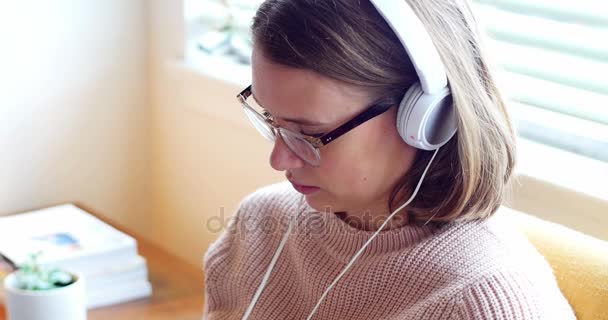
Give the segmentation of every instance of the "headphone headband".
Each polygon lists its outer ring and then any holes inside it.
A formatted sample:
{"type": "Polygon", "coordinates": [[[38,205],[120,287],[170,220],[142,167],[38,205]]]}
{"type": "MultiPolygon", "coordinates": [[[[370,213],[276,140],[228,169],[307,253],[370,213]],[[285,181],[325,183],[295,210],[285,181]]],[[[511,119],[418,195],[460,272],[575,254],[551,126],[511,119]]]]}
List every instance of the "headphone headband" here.
{"type": "Polygon", "coordinates": [[[447,78],[443,64],[435,47],[423,24],[409,5],[406,0],[369,0],[393,30],[401,42],[414,66],[423,90],[426,94],[434,94],[439,92],[447,86],[447,78]]]}

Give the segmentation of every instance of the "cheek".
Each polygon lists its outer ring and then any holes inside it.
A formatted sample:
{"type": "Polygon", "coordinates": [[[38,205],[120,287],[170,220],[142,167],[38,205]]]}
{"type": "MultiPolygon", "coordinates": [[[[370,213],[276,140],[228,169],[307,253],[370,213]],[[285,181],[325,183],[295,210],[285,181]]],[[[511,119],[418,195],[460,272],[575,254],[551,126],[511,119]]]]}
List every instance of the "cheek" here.
{"type": "Polygon", "coordinates": [[[369,193],[372,190],[378,190],[389,175],[400,174],[391,171],[392,164],[399,160],[395,158],[398,153],[398,149],[403,148],[396,130],[384,123],[377,123],[373,126],[367,126],[358,128],[329,145],[326,149],[322,150],[322,177],[328,185],[333,186],[338,191],[351,193],[360,196],[365,192],[369,193]]]}

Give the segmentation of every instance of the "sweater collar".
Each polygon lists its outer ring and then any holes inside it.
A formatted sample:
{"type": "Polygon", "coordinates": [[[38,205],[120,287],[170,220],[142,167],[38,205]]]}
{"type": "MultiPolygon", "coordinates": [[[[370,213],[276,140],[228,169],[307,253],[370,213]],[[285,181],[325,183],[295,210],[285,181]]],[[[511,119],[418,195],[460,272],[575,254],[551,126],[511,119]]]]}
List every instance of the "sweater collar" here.
{"type": "MultiPolygon", "coordinates": [[[[301,218],[306,220],[302,226],[308,229],[305,234],[311,235],[318,240],[320,245],[324,248],[333,256],[343,261],[347,261],[362,248],[369,239],[374,235],[375,231],[369,231],[355,228],[332,212],[317,211],[311,207],[304,200],[304,210],[300,211],[302,215],[301,218]]],[[[398,228],[381,231],[371,242],[362,253],[360,258],[374,257],[402,251],[419,243],[433,235],[439,227],[431,224],[422,226],[418,225],[406,225],[398,228]]]]}

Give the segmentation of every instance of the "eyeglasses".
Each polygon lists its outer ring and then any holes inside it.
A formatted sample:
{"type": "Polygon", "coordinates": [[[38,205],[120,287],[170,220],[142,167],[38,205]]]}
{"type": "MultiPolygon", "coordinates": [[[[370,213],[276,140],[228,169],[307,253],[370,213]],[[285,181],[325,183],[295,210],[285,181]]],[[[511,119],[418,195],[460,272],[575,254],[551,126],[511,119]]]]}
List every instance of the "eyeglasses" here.
{"type": "Polygon", "coordinates": [[[374,104],[352,119],[329,133],[311,136],[289,130],[278,125],[273,116],[254,100],[246,101],[252,94],[252,86],[250,85],[237,95],[237,98],[241,104],[246,115],[256,129],[267,139],[274,143],[278,135],[281,137],[291,151],[311,166],[319,166],[321,161],[320,148],[330,143],[351,130],[371,119],[387,111],[392,106],[385,104],[374,104]]]}

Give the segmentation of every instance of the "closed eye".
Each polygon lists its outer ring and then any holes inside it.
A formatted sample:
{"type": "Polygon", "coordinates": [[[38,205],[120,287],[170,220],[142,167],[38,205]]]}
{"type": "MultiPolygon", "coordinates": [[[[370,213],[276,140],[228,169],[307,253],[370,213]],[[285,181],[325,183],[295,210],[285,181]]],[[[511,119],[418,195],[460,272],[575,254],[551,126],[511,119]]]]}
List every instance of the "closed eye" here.
{"type": "Polygon", "coordinates": [[[314,137],[318,138],[322,137],[325,133],[320,133],[316,134],[312,133],[308,133],[301,131],[300,132],[301,134],[314,137]]]}

